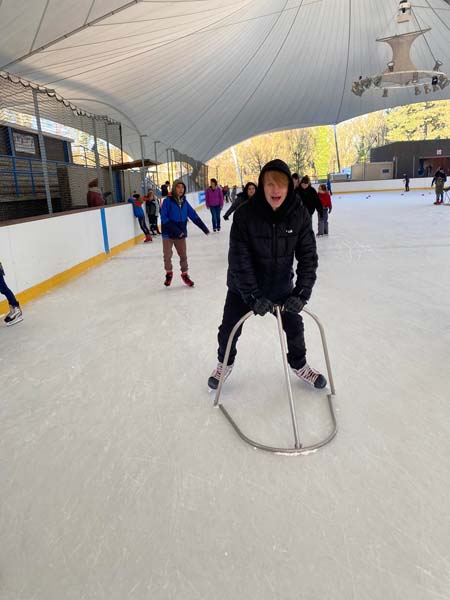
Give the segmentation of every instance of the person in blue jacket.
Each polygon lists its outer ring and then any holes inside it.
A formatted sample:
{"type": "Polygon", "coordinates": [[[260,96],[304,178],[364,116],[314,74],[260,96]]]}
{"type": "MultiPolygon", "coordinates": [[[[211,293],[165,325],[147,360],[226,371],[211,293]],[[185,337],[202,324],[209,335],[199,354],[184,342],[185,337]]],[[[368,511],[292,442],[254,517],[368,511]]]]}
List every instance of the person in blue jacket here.
{"type": "Polygon", "coordinates": [[[184,283],[189,287],[193,287],[194,283],[190,278],[188,274],[188,265],[186,244],[187,230],[187,222],[188,218],[196,225],[208,236],[209,230],[187,200],[185,195],[186,187],[184,183],[180,180],[176,180],[173,185],[172,190],[172,195],[164,198],[160,213],[162,231],[163,245],[164,267],[166,271],[165,286],[170,286],[173,278],[172,256],[174,245],[180,259],[181,277],[184,283]]]}
{"type": "Polygon", "coordinates": [[[148,242],[152,242],[152,238],[149,230],[146,224],[145,219],[145,214],[142,206],[145,200],[140,199],[140,194],[134,193],[132,197],[127,201],[133,205],[133,211],[134,215],[137,219],[142,230],[145,235],[144,243],[148,242]]]}

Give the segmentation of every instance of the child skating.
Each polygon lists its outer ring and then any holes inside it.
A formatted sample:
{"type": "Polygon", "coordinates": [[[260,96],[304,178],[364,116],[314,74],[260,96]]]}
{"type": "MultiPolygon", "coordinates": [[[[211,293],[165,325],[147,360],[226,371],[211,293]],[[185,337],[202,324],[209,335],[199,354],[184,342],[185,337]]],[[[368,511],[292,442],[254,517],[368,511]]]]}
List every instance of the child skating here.
{"type": "Polygon", "coordinates": [[[171,285],[173,277],[173,269],[172,262],[173,248],[174,246],[180,259],[181,277],[184,283],[189,287],[193,287],[194,283],[190,278],[188,272],[188,266],[186,242],[187,234],[187,224],[188,218],[196,225],[207,235],[210,233],[207,227],[189,203],[185,197],[186,185],[180,180],[176,180],[173,185],[172,190],[172,195],[166,197],[162,205],[160,213],[161,221],[163,244],[164,265],[166,272],[164,284],[167,287],[171,285]]]}
{"type": "Polygon", "coordinates": [[[309,366],[306,360],[303,320],[299,314],[309,299],[315,282],[318,263],[315,238],[309,213],[296,197],[289,167],[282,160],[273,160],[264,166],[259,177],[257,193],[236,211],[230,234],[229,262],[227,278],[228,293],[226,297],[222,322],[219,328],[218,364],[208,381],[209,389],[217,389],[222,370],[226,379],[232,370],[236,354],[236,343],[241,331],[235,337],[228,363],[224,368],[223,362],[227,343],[233,327],[249,310],[260,316],[273,312],[274,304],[283,305],[282,320],[287,339],[289,365],[299,378],[317,388],[324,388],[327,382],[324,376],[309,366]],[[297,262],[294,276],[294,256],[297,262]]]}
{"type": "Polygon", "coordinates": [[[318,236],[328,235],[328,217],[332,210],[332,205],[330,193],[328,192],[326,184],[320,184],[318,188],[318,196],[322,206],[323,211],[318,220],[318,236]]]}
{"type": "Polygon", "coordinates": [[[136,193],[127,201],[133,205],[133,211],[134,215],[137,219],[142,230],[145,235],[144,243],[152,242],[152,238],[149,230],[146,224],[145,219],[145,215],[142,206],[146,199],[141,199],[139,194],[136,193]]]}

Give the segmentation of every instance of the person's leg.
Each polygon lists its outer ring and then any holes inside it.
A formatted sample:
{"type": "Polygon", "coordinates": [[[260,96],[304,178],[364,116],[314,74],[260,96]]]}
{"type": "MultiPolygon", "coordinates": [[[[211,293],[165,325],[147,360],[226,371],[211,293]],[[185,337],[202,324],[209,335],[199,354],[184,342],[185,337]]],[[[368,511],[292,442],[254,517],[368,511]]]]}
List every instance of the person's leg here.
{"type": "Polygon", "coordinates": [[[211,206],[211,216],[213,228],[213,231],[217,231],[217,217],[216,208],[215,206],[211,206]]]}
{"type": "Polygon", "coordinates": [[[287,359],[289,364],[297,376],[303,381],[311,385],[317,389],[322,389],[327,385],[327,381],[325,377],[317,371],[309,366],[306,360],[306,349],[304,337],[304,329],[302,317],[298,314],[294,313],[284,312],[282,316],[283,327],[286,334],[288,350],[287,359]]]}
{"type": "Polygon", "coordinates": [[[221,208],[222,207],[218,206],[216,208],[216,218],[217,230],[220,231],[221,225],[221,208]]]}
{"type": "Polygon", "coordinates": [[[167,273],[173,271],[172,259],[173,251],[172,247],[174,243],[174,240],[167,238],[163,238],[163,249],[164,267],[167,273]]]}
{"type": "MultiPolygon", "coordinates": [[[[324,216],[320,217],[319,215],[318,218],[318,235],[320,236],[324,234],[324,216]]],[[[326,211],[323,211],[323,216],[325,212],[326,211]]]]}
{"type": "Polygon", "coordinates": [[[186,238],[172,240],[180,260],[180,266],[182,274],[188,272],[187,248],[186,242],[186,238]]]}
{"type": "Polygon", "coordinates": [[[323,230],[324,235],[328,235],[328,220],[329,210],[328,208],[324,208],[323,213],[323,224],[324,232],[323,230]]]}
{"type": "Polygon", "coordinates": [[[303,367],[306,362],[306,349],[304,337],[304,327],[302,318],[298,313],[283,312],[282,315],[283,328],[286,334],[288,351],[288,355],[287,356],[289,365],[294,369],[297,370],[303,367]]]}
{"type": "Polygon", "coordinates": [[[138,221],[141,228],[141,229],[146,236],[150,236],[150,232],[147,226],[145,221],[145,217],[138,217],[138,221]]]}
{"type": "MultiPolygon", "coordinates": [[[[228,291],[225,302],[222,322],[219,327],[218,336],[218,361],[223,364],[227,344],[232,330],[241,317],[251,310],[249,306],[245,303],[239,294],[228,291]]],[[[233,365],[237,352],[236,347],[238,339],[242,331],[242,325],[236,333],[231,349],[228,361],[228,365],[233,365]]]]}
{"type": "Polygon", "coordinates": [[[16,298],[12,291],[9,289],[6,283],[2,272],[0,270],[0,294],[4,295],[7,299],[8,302],[11,307],[19,307],[19,303],[16,298]]]}

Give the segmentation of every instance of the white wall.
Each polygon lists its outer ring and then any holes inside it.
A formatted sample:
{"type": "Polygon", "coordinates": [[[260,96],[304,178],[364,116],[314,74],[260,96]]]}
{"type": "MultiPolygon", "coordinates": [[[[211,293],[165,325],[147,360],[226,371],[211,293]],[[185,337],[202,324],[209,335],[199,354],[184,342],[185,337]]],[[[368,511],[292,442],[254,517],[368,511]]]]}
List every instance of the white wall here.
{"type": "MultiPolygon", "coordinates": [[[[345,193],[363,191],[379,191],[396,189],[400,190],[404,190],[404,184],[402,179],[391,179],[389,180],[365,181],[358,181],[338,182],[332,183],[332,189],[333,193],[345,193]]],[[[432,178],[416,178],[410,180],[410,189],[431,187],[432,178]]]]}
{"type": "MultiPolygon", "coordinates": [[[[97,255],[105,252],[100,208],[72,214],[62,215],[0,227],[0,260],[4,267],[9,287],[15,292],[21,292],[97,255]]],[[[104,207],[110,248],[134,238],[141,233],[134,217],[131,203],[117,206],[104,207]]],[[[5,299],[1,296],[0,301],[5,299]]]]}

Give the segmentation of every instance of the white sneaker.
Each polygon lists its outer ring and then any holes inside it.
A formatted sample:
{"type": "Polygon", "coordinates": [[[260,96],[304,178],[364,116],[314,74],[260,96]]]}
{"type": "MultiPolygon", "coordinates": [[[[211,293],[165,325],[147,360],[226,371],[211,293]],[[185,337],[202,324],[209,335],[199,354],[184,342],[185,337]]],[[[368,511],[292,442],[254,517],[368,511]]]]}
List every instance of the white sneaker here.
{"type": "Polygon", "coordinates": [[[327,386],[327,381],[325,377],[321,374],[309,366],[307,362],[303,367],[297,370],[292,368],[293,372],[301,379],[307,383],[311,385],[317,389],[321,389],[327,386]]]}
{"type": "Polygon", "coordinates": [[[19,305],[16,307],[10,306],[10,310],[8,314],[5,318],[4,321],[8,327],[9,326],[15,324],[19,322],[23,321],[22,312],[19,305]]]}
{"type": "Polygon", "coordinates": [[[223,378],[223,382],[227,379],[233,368],[233,364],[228,365],[224,368],[222,362],[218,362],[217,366],[211,375],[208,380],[208,387],[212,390],[216,390],[219,385],[219,381],[223,370],[224,371],[223,378]]]}

